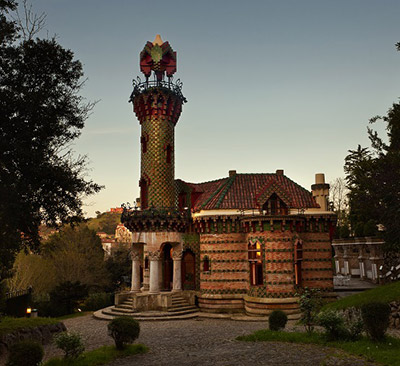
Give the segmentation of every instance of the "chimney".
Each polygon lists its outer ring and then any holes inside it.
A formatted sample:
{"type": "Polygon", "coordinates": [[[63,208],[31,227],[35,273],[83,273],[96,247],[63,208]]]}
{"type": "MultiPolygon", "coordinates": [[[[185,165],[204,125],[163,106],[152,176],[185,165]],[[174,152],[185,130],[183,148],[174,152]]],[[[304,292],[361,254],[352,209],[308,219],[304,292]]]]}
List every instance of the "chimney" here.
{"type": "Polygon", "coordinates": [[[325,177],[323,173],[317,173],[315,176],[315,182],[316,183],[311,186],[312,194],[316,201],[319,205],[321,210],[324,211],[328,211],[328,207],[329,189],[330,188],[329,184],[325,183],[325,177]]]}
{"type": "Polygon", "coordinates": [[[276,170],[276,175],[281,176],[285,175],[284,174],[284,170],[283,169],[280,169],[276,170]]]}
{"type": "Polygon", "coordinates": [[[232,177],[236,175],[236,170],[229,170],[229,177],[232,177]]]}

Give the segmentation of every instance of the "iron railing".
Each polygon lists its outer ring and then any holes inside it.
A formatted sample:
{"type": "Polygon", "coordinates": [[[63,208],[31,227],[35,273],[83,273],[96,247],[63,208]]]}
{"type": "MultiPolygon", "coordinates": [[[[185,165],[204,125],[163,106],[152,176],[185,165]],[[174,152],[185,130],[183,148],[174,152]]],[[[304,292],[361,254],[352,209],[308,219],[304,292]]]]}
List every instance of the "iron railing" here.
{"type": "Polygon", "coordinates": [[[133,91],[128,102],[132,102],[136,96],[152,88],[164,88],[168,89],[173,92],[181,99],[182,103],[186,103],[187,99],[183,96],[182,91],[183,82],[179,79],[176,80],[176,82],[173,82],[172,77],[168,78],[168,81],[162,80],[150,80],[142,81],[138,75],[137,80],[133,79],[133,91]]]}

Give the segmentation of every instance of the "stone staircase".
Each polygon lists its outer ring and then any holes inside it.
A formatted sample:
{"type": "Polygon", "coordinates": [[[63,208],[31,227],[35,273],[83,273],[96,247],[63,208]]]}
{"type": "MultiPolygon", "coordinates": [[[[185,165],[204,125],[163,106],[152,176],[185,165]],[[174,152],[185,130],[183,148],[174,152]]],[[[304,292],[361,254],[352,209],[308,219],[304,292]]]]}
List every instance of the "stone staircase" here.
{"type": "Polygon", "coordinates": [[[140,321],[169,320],[181,320],[194,318],[198,316],[198,307],[191,305],[178,293],[172,293],[172,305],[165,311],[159,311],[155,310],[138,312],[134,310],[132,305],[133,301],[132,297],[129,297],[120,304],[103,309],[95,312],[94,317],[99,319],[110,320],[118,316],[130,316],[140,321]]]}

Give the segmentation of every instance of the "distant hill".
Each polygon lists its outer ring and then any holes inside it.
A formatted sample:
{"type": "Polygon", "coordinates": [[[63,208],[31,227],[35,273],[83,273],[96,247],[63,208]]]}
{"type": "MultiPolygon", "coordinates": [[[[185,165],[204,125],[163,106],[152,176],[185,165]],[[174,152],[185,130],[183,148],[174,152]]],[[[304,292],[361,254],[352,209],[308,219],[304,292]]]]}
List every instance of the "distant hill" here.
{"type": "Polygon", "coordinates": [[[88,228],[95,230],[97,232],[104,232],[110,235],[114,235],[116,227],[120,222],[121,214],[113,212],[107,212],[98,214],[96,218],[92,218],[87,221],[88,228]]]}

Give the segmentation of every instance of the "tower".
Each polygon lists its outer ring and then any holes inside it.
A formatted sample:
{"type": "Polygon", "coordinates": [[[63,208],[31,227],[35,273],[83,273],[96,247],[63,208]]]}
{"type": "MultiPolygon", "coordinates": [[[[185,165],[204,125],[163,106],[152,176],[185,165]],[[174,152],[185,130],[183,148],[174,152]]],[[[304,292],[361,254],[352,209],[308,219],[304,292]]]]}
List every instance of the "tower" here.
{"type": "Polygon", "coordinates": [[[139,78],[134,81],[134,88],[130,100],[133,104],[134,111],[141,126],[141,160],[140,189],[141,209],[153,208],[174,208],[176,204],[176,197],[174,175],[174,130],[180,116],[183,103],[187,101],[183,96],[181,90],[182,85],[179,80],[175,83],[171,79],[176,70],[176,53],[167,42],[162,41],[158,34],[153,42],[148,42],[140,54],[140,68],[145,77],[144,83],[139,78]]]}

